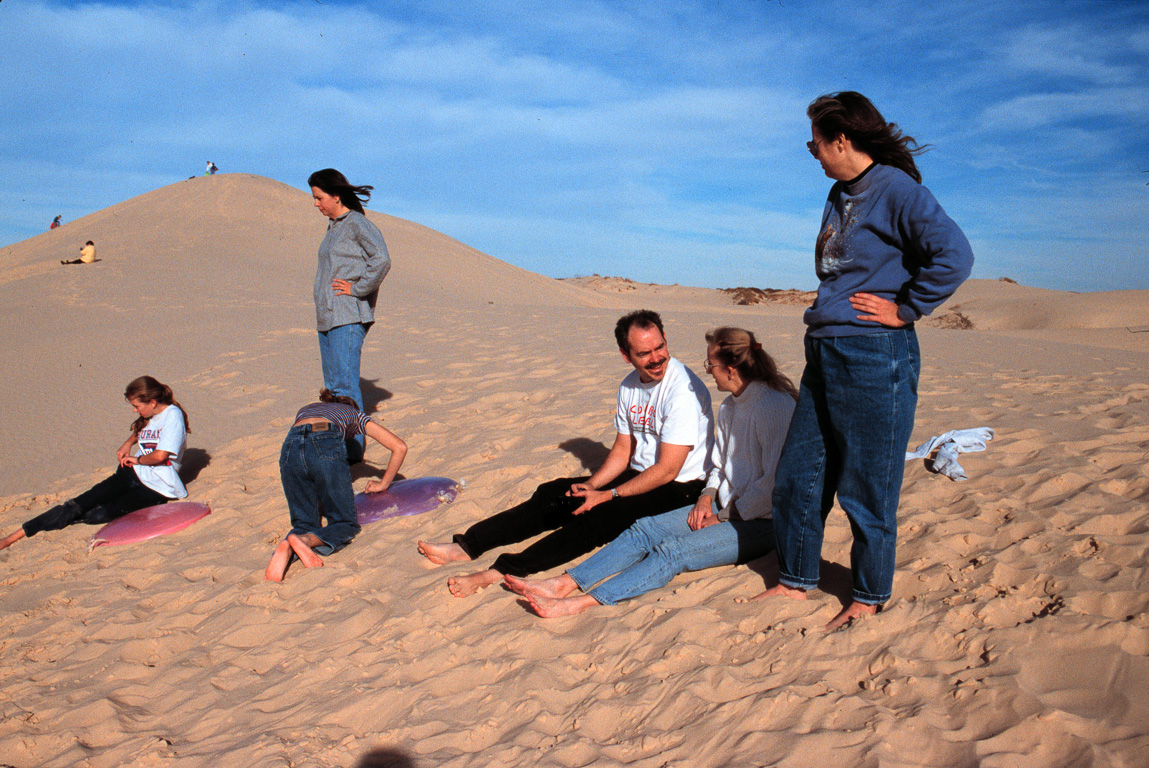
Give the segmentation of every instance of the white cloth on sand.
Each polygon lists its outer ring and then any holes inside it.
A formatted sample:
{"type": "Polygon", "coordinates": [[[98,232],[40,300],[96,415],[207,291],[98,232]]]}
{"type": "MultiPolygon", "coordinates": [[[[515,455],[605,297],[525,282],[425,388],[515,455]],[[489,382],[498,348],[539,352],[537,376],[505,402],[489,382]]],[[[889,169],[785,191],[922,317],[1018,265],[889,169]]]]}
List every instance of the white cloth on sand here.
{"type": "Polygon", "coordinates": [[[986,443],[994,437],[993,429],[985,427],[949,431],[939,436],[932,437],[912,452],[906,452],[905,461],[926,458],[937,448],[938,452],[933,461],[932,469],[956,481],[966,480],[967,475],[957,460],[958,453],[984,451],[986,447],[986,443]]]}

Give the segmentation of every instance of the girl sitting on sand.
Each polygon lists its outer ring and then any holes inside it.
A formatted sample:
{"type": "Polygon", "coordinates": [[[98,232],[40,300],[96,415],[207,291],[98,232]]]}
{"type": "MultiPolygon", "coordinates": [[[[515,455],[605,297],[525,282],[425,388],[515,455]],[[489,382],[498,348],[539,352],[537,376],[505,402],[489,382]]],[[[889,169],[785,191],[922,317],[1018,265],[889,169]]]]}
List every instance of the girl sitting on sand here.
{"type": "Polygon", "coordinates": [[[280,459],[281,478],[293,529],[277,547],[265,571],[265,579],[278,582],[282,580],[293,557],[298,557],[307,568],[323,566],[319,555],[328,555],[346,546],[359,531],[346,442],[357,435],[367,435],[392,452],[382,479],[369,481],[365,490],[370,493],[381,492],[389,487],[403,463],[407,450],[405,442],[364,414],[351,397],[334,395],[328,388],[320,391],[320,401],[300,408],[282,447],[280,459]],[[321,516],[326,518],[326,525],[322,525],[321,516]]]}
{"type": "Polygon", "coordinates": [[[537,614],[546,618],[575,614],[598,605],[612,605],[666,585],[681,572],[750,561],[774,549],[771,499],[775,469],[796,401],[797,390],[748,330],[726,327],[707,333],[706,371],[714,377],[718,390],[731,393],[720,406],[712,458],[715,465],[696,504],[639,520],[620,536],[564,575],[533,581],[506,575],[506,586],[525,597],[537,614]],[[584,594],[569,596],[578,589],[584,594]]]}
{"type": "Polygon", "coordinates": [[[187,497],[187,492],[178,474],[190,429],[186,413],[174,399],[172,389],[150,376],[140,376],[127,385],[124,396],[138,417],[131,425],[131,434],[116,452],[119,465],[115,473],[80,495],[55,507],[24,523],[21,528],[0,541],[0,549],[5,549],[20,540],[46,530],[57,530],[78,522],[96,525],[103,524],[136,510],[187,497]],[[132,447],[139,445],[138,453],[132,456],[132,447]]]}

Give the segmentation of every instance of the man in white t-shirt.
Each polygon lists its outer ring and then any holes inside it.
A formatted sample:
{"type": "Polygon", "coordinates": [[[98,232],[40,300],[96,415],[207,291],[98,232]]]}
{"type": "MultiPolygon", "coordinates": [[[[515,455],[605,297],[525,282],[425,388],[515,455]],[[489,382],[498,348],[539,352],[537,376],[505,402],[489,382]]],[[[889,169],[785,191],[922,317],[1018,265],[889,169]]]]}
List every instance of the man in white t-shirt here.
{"type": "Polygon", "coordinates": [[[682,363],[670,356],[660,316],[651,310],[638,310],[619,319],[614,331],[621,355],[634,369],[619,386],[615,419],[616,439],[602,465],[589,477],[563,478],[542,484],[528,501],[478,522],[448,543],[418,542],[419,552],[436,564],[469,561],[494,548],[523,541],[548,531],[552,532],[520,552],[501,554],[488,569],[448,580],[449,591],[462,598],[509,575],[523,577],[561,565],[614,539],[640,518],[693,504],[704,487],[713,440],[713,418],[709,392],[701,380],[682,363]]]}

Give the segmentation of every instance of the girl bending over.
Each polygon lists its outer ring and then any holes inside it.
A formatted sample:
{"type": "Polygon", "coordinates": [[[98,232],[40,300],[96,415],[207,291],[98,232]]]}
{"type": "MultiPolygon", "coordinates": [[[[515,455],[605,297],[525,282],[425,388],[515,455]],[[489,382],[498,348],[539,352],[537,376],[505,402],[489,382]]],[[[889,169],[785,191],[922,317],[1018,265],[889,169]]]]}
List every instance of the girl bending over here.
{"type": "Polygon", "coordinates": [[[408,449],[404,441],[363,413],[351,397],[336,395],[324,388],[320,394],[320,401],[303,407],[298,412],[281,450],[280,467],[283,488],[293,528],[277,547],[265,571],[266,580],[281,582],[292,559],[297,556],[307,568],[323,566],[319,555],[328,555],[346,546],[359,531],[351,477],[347,443],[357,435],[366,435],[392,452],[382,479],[369,481],[365,490],[370,493],[386,491],[400,469],[408,449]]]}

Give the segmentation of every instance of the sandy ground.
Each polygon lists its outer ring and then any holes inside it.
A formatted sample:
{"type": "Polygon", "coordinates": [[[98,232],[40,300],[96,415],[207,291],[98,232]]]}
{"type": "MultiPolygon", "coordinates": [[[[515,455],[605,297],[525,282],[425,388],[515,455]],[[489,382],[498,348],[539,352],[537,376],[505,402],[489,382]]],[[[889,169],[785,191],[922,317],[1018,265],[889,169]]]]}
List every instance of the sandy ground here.
{"type": "MultiPolygon", "coordinates": [[[[540,620],[499,586],[463,600],[449,596],[445,579],[468,566],[431,567],[414,551],[417,538],[439,539],[521,499],[539,482],[595,466],[611,443],[614,389],[628,370],[610,336],[618,314],[642,306],[662,311],[673,353],[700,373],[706,329],[726,323],[752,328],[793,378],[801,374],[801,305],[736,306],[720,291],[599,279],[555,281],[511,267],[419,225],[374,213],[395,258],[362,356],[368,406],[411,445],[404,475],[446,475],[467,482],[459,501],[434,513],[373,524],[321,569],[292,569],[282,585],[263,582],[263,567],[288,524],[276,467],[280,442],[293,414],[321,386],[310,287],[324,222],[304,193],[260,177],[225,174],[180,182],[0,250],[0,309],[5,335],[0,435],[0,528],[4,532],[107,475],[132,415],[120,397],[127,380],[147,372],[172,385],[193,423],[187,467],[191,499],[211,502],[213,514],[181,533],[133,546],[86,550],[87,526],[49,533],[0,553],[0,766],[353,766],[376,747],[395,749],[417,766],[1125,766],[1144,766],[1149,745],[1149,583],[1149,334],[1126,330],[1149,324],[1149,291],[1066,294],[997,281],[970,281],[920,333],[924,362],[914,445],[949,429],[989,425],[997,432],[986,453],[962,455],[970,480],[956,484],[915,461],[906,470],[894,597],[881,615],[833,635],[818,631],[847,598],[849,529],[839,509],[832,513],[821,589],[801,602],[736,603],[775,578],[775,558],[678,577],[667,589],[569,619],[540,620]],[[91,266],[60,267],[89,238],[102,259],[91,266]],[[972,330],[943,327],[959,312],[972,330]]],[[[385,458],[377,446],[356,474],[358,487],[380,472],[385,458]]]]}

